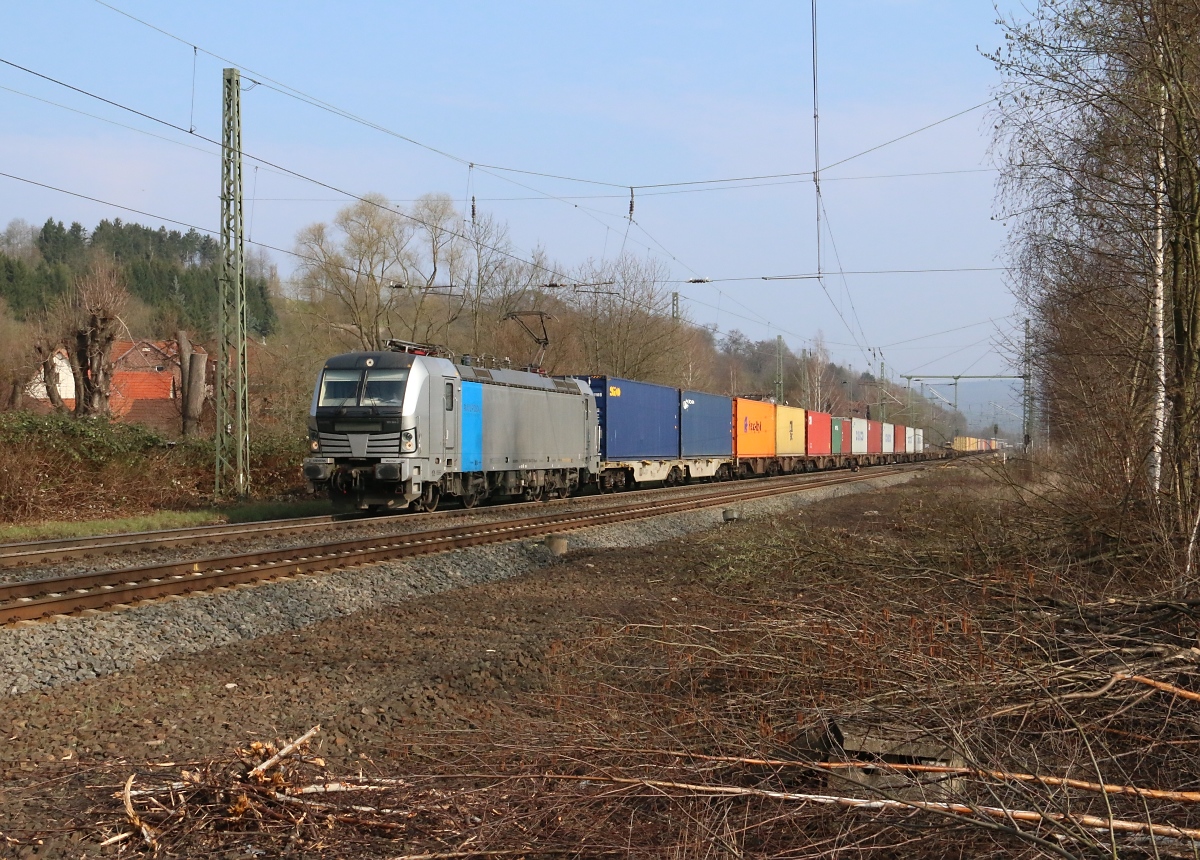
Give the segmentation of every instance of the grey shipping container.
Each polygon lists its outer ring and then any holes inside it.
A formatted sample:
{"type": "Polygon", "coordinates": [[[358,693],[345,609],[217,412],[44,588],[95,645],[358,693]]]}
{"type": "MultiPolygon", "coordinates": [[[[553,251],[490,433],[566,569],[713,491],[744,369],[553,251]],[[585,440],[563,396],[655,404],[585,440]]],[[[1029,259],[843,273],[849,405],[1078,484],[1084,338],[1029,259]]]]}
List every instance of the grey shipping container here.
{"type": "Polygon", "coordinates": [[[686,390],[680,392],[680,449],[682,457],[732,457],[732,401],[730,397],[686,390]]]}
{"type": "Polygon", "coordinates": [[[679,390],[670,387],[605,376],[585,377],[595,395],[601,431],[601,459],[610,462],[653,459],[675,459],[679,457],[679,390]]]}

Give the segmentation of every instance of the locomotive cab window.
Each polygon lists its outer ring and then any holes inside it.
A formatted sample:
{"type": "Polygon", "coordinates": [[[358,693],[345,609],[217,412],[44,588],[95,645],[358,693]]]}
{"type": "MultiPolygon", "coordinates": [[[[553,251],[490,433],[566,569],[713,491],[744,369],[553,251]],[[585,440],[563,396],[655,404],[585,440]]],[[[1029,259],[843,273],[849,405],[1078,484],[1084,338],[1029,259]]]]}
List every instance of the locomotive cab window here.
{"type": "Polygon", "coordinates": [[[399,369],[372,369],[367,371],[365,385],[360,406],[390,406],[397,407],[402,404],[405,386],[410,371],[406,368],[399,369]]]}
{"type": "Polygon", "coordinates": [[[447,411],[453,411],[454,407],[454,384],[450,382],[445,383],[444,398],[444,409],[447,411]]]}
{"type": "Polygon", "coordinates": [[[322,377],[319,397],[317,405],[321,407],[335,407],[355,405],[358,398],[358,393],[362,375],[358,369],[326,369],[322,377]]]}

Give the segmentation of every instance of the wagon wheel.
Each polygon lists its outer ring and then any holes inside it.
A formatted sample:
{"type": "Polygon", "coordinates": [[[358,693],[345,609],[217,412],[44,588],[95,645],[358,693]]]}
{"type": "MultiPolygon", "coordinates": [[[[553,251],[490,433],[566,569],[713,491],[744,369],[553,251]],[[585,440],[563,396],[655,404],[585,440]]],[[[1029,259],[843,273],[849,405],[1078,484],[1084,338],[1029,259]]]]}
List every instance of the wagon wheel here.
{"type": "Polygon", "coordinates": [[[460,496],[460,500],[464,509],[469,509],[474,508],[479,503],[480,497],[478,493],[467,493],[460,496]]]}

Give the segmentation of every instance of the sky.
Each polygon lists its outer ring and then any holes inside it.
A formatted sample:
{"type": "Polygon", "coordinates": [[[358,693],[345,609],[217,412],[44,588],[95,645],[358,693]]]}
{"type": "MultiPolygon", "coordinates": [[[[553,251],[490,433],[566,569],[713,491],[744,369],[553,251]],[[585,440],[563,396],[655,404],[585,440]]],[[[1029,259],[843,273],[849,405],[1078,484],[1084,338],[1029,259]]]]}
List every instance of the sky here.
{"type": "MultiPolygon", "coordinates": [[[[990,116],[985,105],[1000,78],[982,53],[1003,43],[991,0],[817,0],[822,220],[821,279],[762,280],[817,271],[811,10],[806,2],[422,2],[367,0],[168,4],[137,0],[43,0],[5,5],[0,58],[156,118],[143,117],[0,63],[0,172],[102,200],[96,203],[0,176],[0,226],[17,217],[38,225],[48,217],[92,227],[102,218],[218,229],[220,140],[222,68],[242,68],[243,149],[253,156],[356,195],[375,191],[398,203],[439,191],[505,220],[522,255],[540,246],[566,268],[622,252],[653,256],[668,264],[685,312],[698,323],[763,339],[782,335],[797,352],[820,337],[838,362],[888,374],[1013,374],[1005,341],[1020,325],[1002,270],[1006,227],[996,219],[990,116]],[[354,123],[281,92],[286,86],[372,123],[354,123]],[[631,184],[636,188],[633,224],[627,218],[631,184]],[[933,123],[933,128],[861,154],[933,123]],[[981,271],[895,272],[916,269],[975,269],[981,271]]],[[[351,198],[248,159],[245,165],[249,238],[290,251],[302,226],[330,219],[351,198]]],[[[1007,385],[963,385],[959,402],[989,422],[1020,410],[1007,385]]],[[[271,252],[285,274],[294,264],[286,253],[271,252]]]]}

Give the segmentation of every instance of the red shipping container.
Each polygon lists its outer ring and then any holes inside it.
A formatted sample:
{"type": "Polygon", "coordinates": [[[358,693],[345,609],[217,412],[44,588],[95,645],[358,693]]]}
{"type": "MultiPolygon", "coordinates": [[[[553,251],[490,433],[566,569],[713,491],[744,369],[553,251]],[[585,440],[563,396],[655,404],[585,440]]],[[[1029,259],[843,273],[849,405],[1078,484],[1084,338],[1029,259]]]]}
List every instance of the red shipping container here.
{"type": "Polygon", "coordinates": [[[831,454],[832,436],[832,416],[828,413],[808,411],[807,418],[806,451],[809,456],[820,455],[827,455],[831,454]]]}
{"type": "Polygon", "coordinates": [[[842,434],[843,444],[841,454],[846,455],[851,454],[853,436],[852,421],[850,418],[842,418],[842,434]]]}
{"type": "Polygon", "coordinates": [[[882,454],[883,431],[882,422],[878,421],[868,420],[867,447],[867,454],[882,454]]]}
{"type": "Polygon", "coordinates": [[[906,427],[895,423],[894,428],[894,445],[893,452],[900,454],[906,453],[906,427]]]}

